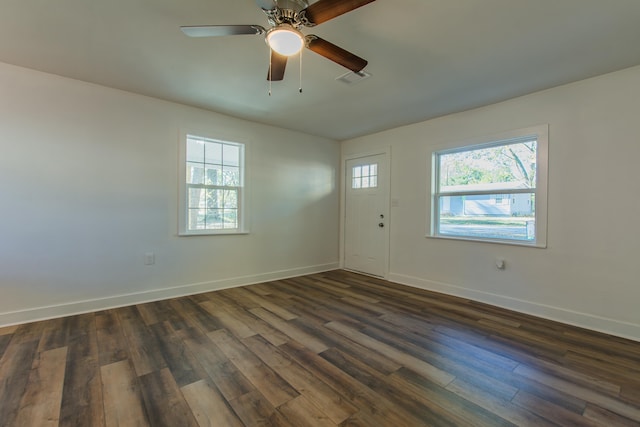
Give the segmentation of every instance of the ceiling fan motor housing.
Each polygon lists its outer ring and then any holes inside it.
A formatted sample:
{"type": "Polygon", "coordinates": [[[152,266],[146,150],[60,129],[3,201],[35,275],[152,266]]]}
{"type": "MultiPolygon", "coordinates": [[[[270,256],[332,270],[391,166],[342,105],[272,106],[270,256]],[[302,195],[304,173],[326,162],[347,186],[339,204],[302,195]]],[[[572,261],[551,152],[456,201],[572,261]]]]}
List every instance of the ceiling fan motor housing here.
{"type": "Polygon", "coordinates": [[[288,24],[298,29],[302,26],[311,26],[305,18],[304,20],[304,13],[300,13],[309,6],[307,0],[276,0],[277,7],[273,9],[264,11],[267,15],[269,21],[272,26],[277,26],[283,24],[288,24]]]}
{"type": "Polygon", "coordinates": [[[276,0],[277,7],[283,9],[289,9],[298,12],[308,7],[308,1],[304,0],[276,0]]]}

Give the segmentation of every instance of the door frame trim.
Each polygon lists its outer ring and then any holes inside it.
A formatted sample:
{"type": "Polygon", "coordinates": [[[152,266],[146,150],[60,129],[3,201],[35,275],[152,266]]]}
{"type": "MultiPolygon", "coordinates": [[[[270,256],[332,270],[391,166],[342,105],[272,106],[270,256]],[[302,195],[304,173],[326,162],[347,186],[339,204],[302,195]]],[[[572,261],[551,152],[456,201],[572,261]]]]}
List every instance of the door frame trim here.
{"type": "MultiPolygon", "coordinates": [[[[379,155],[385,155],[385,160],[387,172],[385,186],[386,184],[385,204],[387,207],[387,225],[385,233],[386,245],[386,249],[384,255],[383,278],[387,278],[389,274],[390,262],[390,239],[391,217],[390,201],[391,197],[391,146],[386,146],[378,149],[364,152],[342,153],[341,158],[340,189],[340,206],[339,255],[339,265],[341,269],[345,269],[345,234],[346,212],[346,163],[350,160],[379,155]]],[[[362,274],[367,274],[360,272],[356,272],[362,274]]]]}

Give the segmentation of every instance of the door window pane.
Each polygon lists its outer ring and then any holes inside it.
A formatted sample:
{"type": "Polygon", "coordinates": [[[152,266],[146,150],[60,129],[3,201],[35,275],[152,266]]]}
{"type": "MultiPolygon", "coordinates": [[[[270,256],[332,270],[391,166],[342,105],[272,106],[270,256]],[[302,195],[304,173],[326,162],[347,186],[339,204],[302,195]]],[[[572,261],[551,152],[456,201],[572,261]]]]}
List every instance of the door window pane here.
{"type": "Polygon", "coordinates": [[[352,169],[352,189],[358,189],[377,188],[377,164],[371,164],[367,165],[354,166],[352,169]]]}

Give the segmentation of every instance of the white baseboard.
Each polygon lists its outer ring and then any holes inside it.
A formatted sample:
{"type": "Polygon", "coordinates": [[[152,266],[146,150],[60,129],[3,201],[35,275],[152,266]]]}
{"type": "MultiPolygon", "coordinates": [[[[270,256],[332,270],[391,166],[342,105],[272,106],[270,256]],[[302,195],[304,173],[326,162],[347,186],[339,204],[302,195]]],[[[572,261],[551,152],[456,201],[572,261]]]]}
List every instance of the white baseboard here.
{"type": "Polygon", "coordinates": [[[618,320],[570,310],[491,293],[471,289],[453,285],[395,273],[389,273],[387,277],[389,281],[413,287],[464,298],[551,320],[637,341],[640,341],[640,325],[618,320]]]}
{"type": "Polygon", "coordinates": [[[334,270],[338,268],[340,264],[332,263],[271,272],[186,285],[95,299],[71,302],[63,304],[33,308],[16,311],[0,313],[0,327],[74,315],[137,304],[173,298],[224,289],[283,279],[334,270]]]}

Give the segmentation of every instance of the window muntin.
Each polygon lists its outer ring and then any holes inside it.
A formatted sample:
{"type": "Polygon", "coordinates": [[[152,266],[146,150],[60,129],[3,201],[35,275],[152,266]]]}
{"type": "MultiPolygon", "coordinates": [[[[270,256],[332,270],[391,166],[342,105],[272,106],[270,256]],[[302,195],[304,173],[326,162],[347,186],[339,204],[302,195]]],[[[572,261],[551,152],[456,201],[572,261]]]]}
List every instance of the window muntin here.
{"type": "Polygon", "coordinates": [[[186,135],[184,189],[184,210],[182,230],[184,234],[213,234],[235,232],[242,232],[242,224],[243,216],[242,207],[244,180],[244,145],[239,143],[218,140],[192,135],[186,135]]]}
{"type": "Polygon", "coordinates": [[[378,184],[377,185],[378,171],[378,166],[377,162],[372,164],[354,166],[352,169],[352,189],[359,189],[376,188],[378,184]]]}
{"type": "Polygon", "coordinates": [[[515,132],[507,138],[433,152],[433,195],[431,236],[436,237],[489,241],[537,246],[546,246],[546,211],[547,129],[546,126],[515,132]]]}

